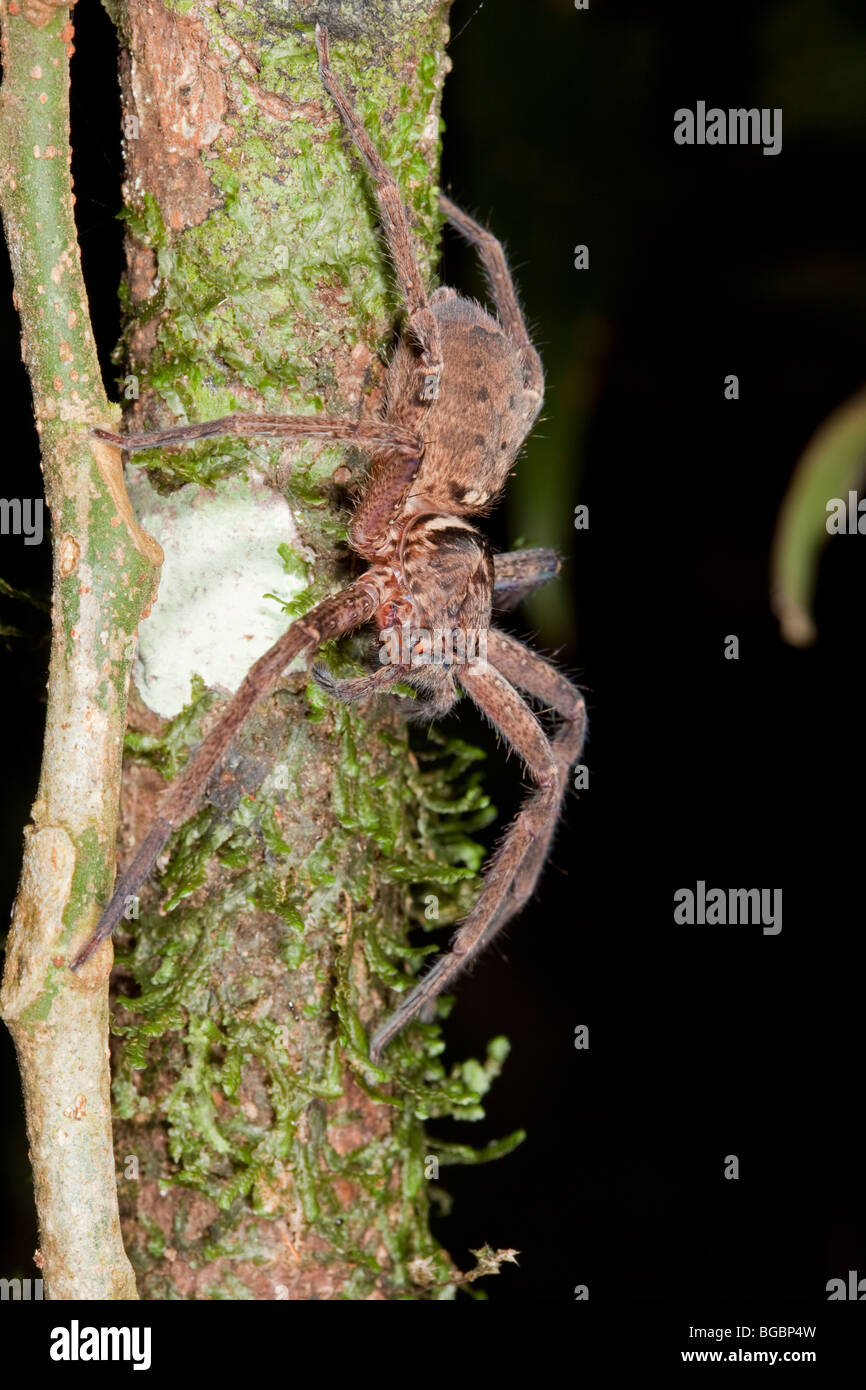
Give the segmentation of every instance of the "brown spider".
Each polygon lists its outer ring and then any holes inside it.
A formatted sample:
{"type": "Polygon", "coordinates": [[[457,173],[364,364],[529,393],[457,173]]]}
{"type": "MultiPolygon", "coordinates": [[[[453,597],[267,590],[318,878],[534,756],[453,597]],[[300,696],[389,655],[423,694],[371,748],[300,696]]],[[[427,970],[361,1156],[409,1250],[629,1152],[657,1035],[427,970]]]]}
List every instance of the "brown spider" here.
{"type": "Polygon", "coordinates": [[[481,894],[444,953],[371,1040],[372,1060],[411,1019],[428,1011],[436,997],[527,901],[545,861],[572,765],[581,753],[586,715],[580,692],[564,675],[518,640],[490,626],[491,606],[507,607],[558,570],[558,561],[550,551],[528,550],[493,557],[487,542],[466,518],[491,508],[543,403],[543,372],[524,323],[502,248],[494,237],[443,196],[439,205],[453,226],[478,249],[499,318],[443,286],[427,296],[414,255],[407,217],[399,190],[330,68],[327,31],[316,27],[320,75],[372,177],[385,235],[406,307],[408,335],[400,341],[387,375],[387,404],[381,420],[354,422],[324,418],[238,414],[204,423],[129,437],[95,429],[97,437],[129,451],[223,435],[309,438],[350,443],[368,450],[371,460],[367,486],[353,519],[351,545],[369,565],[364,575],[296,621],[252,667],[219,719],[160,803],[159,811],[92,935],[72,963],[78,970],[114,928],[169,837],[196,809],[214,771],[255,704],[276,685],[292,658],[374,620],[382,639],[403,639],[397,657],[373,675],[339,682],[317,667],[315,678],[340,700],[357,700],[405,681],[428,697],[422,711],[443,716],[457,700],[457,682],[522,758],[537,788],[524,805],[487,868],[481,894]],[[558,712],[564,722],[551,742],[518,690],[558,712]],[[434,650],[433,633],[446,635],[445,647],[434,650]]]}

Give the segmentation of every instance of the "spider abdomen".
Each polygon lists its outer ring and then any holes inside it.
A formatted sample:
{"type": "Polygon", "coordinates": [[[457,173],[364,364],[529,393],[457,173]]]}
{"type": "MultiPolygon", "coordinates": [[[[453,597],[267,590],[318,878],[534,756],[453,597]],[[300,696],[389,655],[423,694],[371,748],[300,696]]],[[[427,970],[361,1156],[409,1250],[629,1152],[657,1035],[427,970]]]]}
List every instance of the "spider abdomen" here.
{"type": "MultiPolygon", "coordinates": [[[[423,425],[424,454],[407,498],[407,511],[422,507],[457,515],[487,511],[501,491],[515,458],[541,406],[540,393],[527,388],[523,354],[500,323],[475,302],[451,293],[440,293],[430,304],[440,330],[443,366],[438,397],[429,405],[423,425]]],[[[400,424],[411,394],[408,388],[414,362],[411,347],[402,342],[389,369],[387,418],[400,424]]]]}

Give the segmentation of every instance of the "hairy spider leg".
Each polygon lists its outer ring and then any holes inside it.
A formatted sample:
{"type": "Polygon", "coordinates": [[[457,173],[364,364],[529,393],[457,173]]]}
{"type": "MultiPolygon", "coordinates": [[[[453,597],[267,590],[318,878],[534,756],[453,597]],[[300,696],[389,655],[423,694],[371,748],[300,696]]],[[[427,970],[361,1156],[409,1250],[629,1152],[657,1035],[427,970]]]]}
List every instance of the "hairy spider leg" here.
{"type": "Polygon", "coordinates": [[[514,607],[533,590],[556,576],[561,568],[560,560],[555,550],[543,548],[528,549],[494,554],[494,575],[493,606],[502,612],[514,607]]]}
{"type": "MultiPolygon", "coordinates": [[[[587,734],[586,708],[583,696],[575,684],[542,655],[510,635],[498,630],[491,630],[488,640],[488,652],[498,670],[512,683],[561,717],[563,721],[552,741],[551,745],[559,776],[559,805],[567,790],[570,770],[581,755],[587,734]]],[[[514,916],[531,894],[548,854],[559,811],[559,807],[545,833],[536,837],[516,876],[508,906],[508,917],[514,916]]]]}
{"type": "Polygon", "coordinates": [[[492,629],[488,636],[488,662],[486,668],[469,666],[457,672],[458,680],[482,712],[519,753],[538,788],[524,804],[487,869],[479,898],[452,940],[449,951],[440,958],[374,1036],[370,1055],[375,1061],[393,1037],[422,1012],[484,948],[530,896],[538,877],[557,821],[570,763],[580,754],[585,730],[584,704],[579,691],[547,661],[505,634],[492,629]],[[515,689],[515,683],[548,702],[568,720],[552,746],[536,718],[515,689]],[[509,670],[510,680],[499,668],[500,663],[509,670]]]}
{"type": "Polygon", "coordinates": [[[318,24],[315,31],[321,81],[333,101],[354,143],[364,160],[370,173],[379,207],[381,224],[394,263],[403,301],[406,306],[408,328],[420,350],[421,378],[418,397],[421,403],[437,398],[442,368],[442,352],[438,325],[431,311],[423,280],[415,257],[406,210],[396,182],[358,117],[351,102],[331,70],[328,31],[318,24]]]}
{"type": "Polygon", "coordinates": [[[285,416],[274,414],[238,413],[188,425],[179,425],[147,433],[126,435],[95,427],[91,432],[94,437],[129,452],[174,445],[183,445],[202,439],[220,436],[251,437],[287,437],[348,444],[361,448],[386,448],[403,458],[415,459],[423,450],[423,443],[413,429],[383,420],[349,421],[323,416],[285,416]]]}
{"type": "Polygon", "coordinates": [[[381,600],[377,587],[362,579],[316,605],[308,614],[292,623],[285,633],[254,663],[214,726],[160,802],[158,813],[133,860],[121,877],[95,931],[73,959],[72,970],[79,970],[122,919],[128,898],[135,893],[152,868],[171,832],[183,823],[196,808],[210,780],[242,724],[258,701],[274,688],[288,663],[303,652],[369,622],[381,600]]]}

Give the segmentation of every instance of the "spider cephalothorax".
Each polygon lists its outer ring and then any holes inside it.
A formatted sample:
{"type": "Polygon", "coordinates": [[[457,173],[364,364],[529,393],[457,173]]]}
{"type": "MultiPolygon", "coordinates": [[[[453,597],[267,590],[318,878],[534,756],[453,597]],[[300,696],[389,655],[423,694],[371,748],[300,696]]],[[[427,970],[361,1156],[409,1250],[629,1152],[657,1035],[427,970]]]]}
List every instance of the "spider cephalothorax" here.
{"type": "Polygon", "coordinates": [[[309,438],[351,443],[370,454],[370,470],[351,528],[351,545],[369,566],[357,580],[298,619],[253,667],[196,753],[165,795],[158,814],[92,935],[72,963],[77,970],[119,922],[129,895],[135,893],[172,831],[191,815],[238,729],[259,699],[276,685],[291,659],[363,624],[376,623],[380,642],[380,668],[368,676],[338,682],[319,667],[315,678],[336,698],[356,701],[406,682],[425,698],[418,710],[435,717],[450,710],[461,687],[521,756],[536,786],[489,865],[479,897],[445,953],[371,1040],[373,1059],[408,1021],[420,1014],[525,903],[544,864],[572,764],[581,751],[585,729],[584,702],[575,686],[540,655],[490,624],[493,607],[507,607],[559,568],[551,552],[526,550],[496,557],[469,519],[490,510],[543,403],[543,372],[524,323],[502,248],[493,236],[443,196],[439,202],[449,222],[479,250],[498,317],[446,287],[427,295],[415,260],[409,227],[400,192],[330,68],[327,33],[316,28],[321,79],[372,175],[383,227],[406,309],[406,329],[389,368],[383,416],[358,422],[306,416],[242,415],[130,437],[97,430],[98,437],[131,451],[223,434],[309,438]],[[551,741],[518,690],[559,714],[563,722],[551,741]]]}
{"type": "Polygon", "coordinates": [[[485,659],[494,585],[494,560],[488,541],[462,518],[426,512],[399,519],[392,544],[360,581],[375,586],[380,600],[373,618],[378,628],[380,669],[369,676],[335,681],[323,667],[314,667],[314,677],[331,695],[352,702],[392,688],[398,682],[410,685],[429,698],[414,711],[414,717],[445,715],[459,696],[453,679],[456,669],[485,659]]]}

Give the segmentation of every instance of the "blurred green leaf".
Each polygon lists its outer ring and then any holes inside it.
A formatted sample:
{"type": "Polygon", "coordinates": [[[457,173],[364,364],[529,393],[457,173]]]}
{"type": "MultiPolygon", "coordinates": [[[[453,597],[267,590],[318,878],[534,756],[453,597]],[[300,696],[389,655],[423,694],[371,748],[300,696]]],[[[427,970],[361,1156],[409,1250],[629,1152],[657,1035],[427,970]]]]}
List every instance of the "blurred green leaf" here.
{"type": "Polygon", "coordinates": [[[780,511],[773,543],[771,565],[771,603],[779,622],[783,638],[792,645],[805,646],[814,641],[816,633],[812,610],[821,553],[829,537],[827,529],[827,502],[834,497],[847,498],[848,490],[855,487],[866,471],[866,390],[854,396],[830,415],[813,436],[799,460],[780,511]]]}
{"type": "Polygon", "coordinates": [[[26,590],[18,589],[14,587],[0,576],[0,595],[25,603],[32,607],[45,612],[50,611],[50,603],[46,600],[35,595],[26,590]]]}

